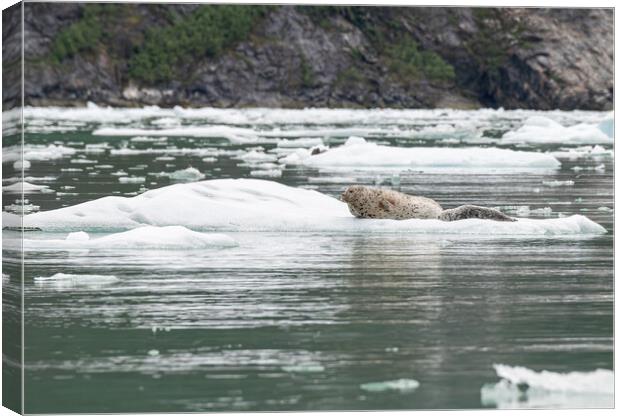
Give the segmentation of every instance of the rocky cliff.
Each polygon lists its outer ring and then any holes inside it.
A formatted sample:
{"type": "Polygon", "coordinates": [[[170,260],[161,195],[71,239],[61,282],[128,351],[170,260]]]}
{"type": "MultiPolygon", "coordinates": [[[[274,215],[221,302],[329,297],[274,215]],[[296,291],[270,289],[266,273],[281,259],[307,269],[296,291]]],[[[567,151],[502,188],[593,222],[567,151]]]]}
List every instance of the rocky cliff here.
{"type": "MultiPolygon", "coordinates": [[[[523,9],[314,6],[214,6],[206,5],[26,3],[24,12],[25,74],[25,102],[34,105],[82,105],[88,101],[119,106],[143,105],[305,107],[449,107],[464,108],[487,107],[550,109],[611,109],[613,92],[613,11],[609,9],[523,9]]],[[[20,12],[3,12],[4,106],[17,102],[19,95],[19,76],[20,12]]]]}

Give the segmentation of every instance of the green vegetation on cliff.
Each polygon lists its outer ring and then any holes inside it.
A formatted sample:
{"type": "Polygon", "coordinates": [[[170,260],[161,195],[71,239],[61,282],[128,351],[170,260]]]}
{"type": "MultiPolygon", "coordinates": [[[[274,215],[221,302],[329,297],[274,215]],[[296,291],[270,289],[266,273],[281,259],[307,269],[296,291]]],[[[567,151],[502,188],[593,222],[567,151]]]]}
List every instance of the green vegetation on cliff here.
{"type": "Polygon", "coordinates": [[[58,33],[53,42],[51,52],[52,57],[56,62],[60,62],[67,58],[70,58],[83,52],[93,51],[102,40],[105,32],[103,28],[103,23],[114,11],[115,5],[91,4],[84,5],[83,15],[81,19],[73,23],[58,33]]]}
{"type": "Polygon", "coordinates": [[[179,76],[183,79],[182,74],[176,74],[177,70],[193,61],[206,57],[215,58],[225,50],[248,36],[257,19],[265,15],[268,7],[260,6],[253,7],[229,5],[210,5],[201,7],[186,18],[176,18],[173,24],[168,27],[153,29],[148,32],[144,43],[129,61],[129,72],[130,78],[146,84],[152,84],[169,81],[179,76]]]}
{"type": "Polygon", "coordinates": [[[449,82],[454,81],[455,75],[454,68],[440,57],[437,53],[427,50],[421,50],[418,44],[412,39],[409,38],[386,48],[386,54],[389,59],[389,68],[393,74],[401,77],[417,79],[424,77],[434,81],[440,81],[449,82]]]}
{"type": "MultiPolygon", "coordinates": [[[[454,67],[434,51],[423,49],[413,38],[401,35],[407,31],[398,20],[394,20],[392,16],[379,13],[370,13],[368,7],[344,6],[297,6],[298,10],[304,13],[323,28],[330,28],[332,24],[331,19],[338,17],[346,20],[365,34],[372,46],[382,57],[392,77],[401,79],[403,81],[418,80],[424,78],[438,82],[453,82],[455,78],[454,67]]],[[[360,61],[359,51],[354,50],[352,54],[356,60],[360,61]]]]}

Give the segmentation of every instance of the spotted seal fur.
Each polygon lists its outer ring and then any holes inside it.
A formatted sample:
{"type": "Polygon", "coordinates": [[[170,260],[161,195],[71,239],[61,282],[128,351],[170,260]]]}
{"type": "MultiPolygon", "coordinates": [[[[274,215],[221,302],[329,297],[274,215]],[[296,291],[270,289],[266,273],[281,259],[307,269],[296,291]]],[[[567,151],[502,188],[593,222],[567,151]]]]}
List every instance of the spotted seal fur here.
{"type": "Polygon", "coordinates": [[[359,218],[392,219],[400,220],[411,219],[438,219],[444,221],[452,221],[472,218],[489,219],[499,221],[517,221],[495,209],[471,205],[464,205],[451,209],[443,209],[440,204],[429,198],[410,195],[395,191],[358,185],[354,185],[347,188],[341,195],[341,199],[348,204],[349,209],[352,214],[359,218]]]}

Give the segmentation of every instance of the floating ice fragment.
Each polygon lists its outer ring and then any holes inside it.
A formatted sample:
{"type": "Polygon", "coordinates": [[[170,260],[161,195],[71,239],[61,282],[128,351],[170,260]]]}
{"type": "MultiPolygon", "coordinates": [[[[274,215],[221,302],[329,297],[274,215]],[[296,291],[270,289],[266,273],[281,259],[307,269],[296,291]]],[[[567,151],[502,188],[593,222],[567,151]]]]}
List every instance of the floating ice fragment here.
{"type": "Polygon", "coordinates": [[[18,182],[11,185],[1,187],[3,192],[14,193],[22,193],[22,189],[24,193],[34,193],[38,192],[45,193],[52,193],[55,191],[44,185],[37,185],[28,182],[18,182]]]}
{"type": "Polygon", "coordinates": [[[199,180],[204,178],[206,176],[197,169],[192,167],[188,167],[188,168],[170,173],[165,173],[164,175],[169,177],[172,181],[186,182],[190,182],[199,180]]]}
{"type": "Polygon", "coordinates": [[[533,116],[526,119],[522,126],[515,131],[511,131],[504,134],[500,143],[550,143],[573,144],[613,143],[613,139],[602,131],[598,125],[582,123],[568,127],[564,127],[559,123],[549,118],[542,116],[533,116]]]}
{"type": "Polygon", "coordinates": [[[309,363],[301,363],[293,365],[287,366],[282,366],[282,370],[286,372],[301,373],[308,373],[323,372],[324,368],[321,364],[317,363],[307,362],[309,363]]]}
{"type": "Polygon", "coordinates": [[[26,170],[30,168],[31,167],[31,163],[27,160],[22,160],[24,161],[19,160],[15,162],[14,161],[13,167],[15,170],[19,170],[23,169],[26,170]]]}
{"type": "Polygon", "coordinates": [[[574,185],[574,181],[570,180],[562,181],[555,180],[553,181],[543,181],[542,184],[546,186],[553,187],[569,186],[573,186],[574,185]]]}
{"type": "Polygon", "coordinates": [[[250,171],[250,176],[255,177],[265,177],[278,178],[282,176],[282,170],[278,169],[261,169],[257,170],[254,170],[250,171]]]}
{"type": "Polygon", "coordinates": [[[281,140],[277,142],[277,147],[282,148],[306,148],[321,145],[323,145],[323,140],[320,138],[314,138],[310,138],[286,139],[281,140]]]}
{"type": "Polygon", "coordinates": [[[48,277],[35,277],[34,280],[39,287],[52,287],[58,289],[63,289],[77,287],[91,287],[93,288],[116,283],[120,280],[116,276],[110,275],[73,274],[58,273],[48,277]]]}
{"type": "Polygon", "coordinates": [[[409,379],[398,379],[398,380],[379,382],[374,382],[362,384],[360,386],[361,389],[370,392],[382,392],[390,390],[407,391],[412,391],[418,388],[420,384],[417,380],[409,379]]]}
{"type": "Polygon", "coordinates": [[[613,406],[614,384],[614,374],[612,370],[600,369],[589,372],[578,372],[560,373],[543,370],[539,373],[525,367],[515,367],[499,364],[494,364],[494,369],[501,380],[495,384],[484,384],[481,389],[481,403],[486,406],[496,406],[500,408],[536,408],[609,407],[613,406]]]}

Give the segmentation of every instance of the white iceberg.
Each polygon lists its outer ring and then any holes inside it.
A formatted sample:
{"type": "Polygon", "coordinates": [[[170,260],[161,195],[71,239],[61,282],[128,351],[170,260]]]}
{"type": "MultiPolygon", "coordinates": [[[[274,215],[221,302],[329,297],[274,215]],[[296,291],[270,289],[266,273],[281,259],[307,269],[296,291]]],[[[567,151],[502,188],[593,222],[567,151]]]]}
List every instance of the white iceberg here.
{"type": "Polygon", "coordinates": [[[450,222],[414,219],[401,221],[358,219],[351,215],[346,204],[330,196],[311,190],[292,187],[268,180],[250,179],[218,179],[169,186],[148,191],[131,198],[110,196],[68,207],[24,216],[24,225],[28,227],[38,227],[45,231],[104,231],[130,229],[146,225],[162,226],[179,225],[195,230],[258,231],[312,231],[391,232],[430,234],[503,235],[508,236],[595,235],[607,233],[605,228],[581,215],[555,219],[536,220],[532,219],[520,219],[516,222],[501,222],[477,219],[472,219],[450,222]]]}
{"type": "Polygon", "coordinates": [[[481,389],[481,403],[486,406],[496,406],[500,408],[598,408],[613,407],[614,401],[614,374],[612,370],[600,369],[589,372],[578,372],[560,373],[543,370],[539,372],[523,367],[495,364],[494,369],[501,380],[494,384],[485,384],[481,389]]]}
{"type": "Polygon", "coordinates": [[[143,226],[130,230],[111,234],[101,237],[93,238],[84,231],[69,233],[64,240],[39,238],[35,239],[24,239],[24,248],[28,250],[35,250],[39,249],[50,250],[83,249],[155,249],[178,250],[234,247],[238,245],[234,239],[226,235],[211,233],[203,233],[190,230],[182,226],[167,226],[163,227],[151,226],[143,226]]]}
{"type": "MultiPolygon", "coordinates": [[[[516,130],[505,133],[502,138],[501,143],[531,143],[535,144],[544,143],[575,144],[609,144],[613,143],[613,137],[607,134],[596,124],[582,123],[566,127],[551,119],[543,116],[533,116],[526,119],[523,125],[516,130]]],[[[611,129],[613,130],[613,121],[611,129]]]]}
{"type": "Polygon", "coordinates": [[[518,169],[557,169],[561,163],[551,155],[535,152],[516,151],[507,149],[470,147],[462,148],[412,147],[407,148],[384,146],[374,143],[370,143],[359,137],[350,137],[344,145],[318,154],[312,155],[310,151],[301,148],[279,161],[285,164],[300,164],[320,168],[434,168],[479,169],[518,169]]]}

